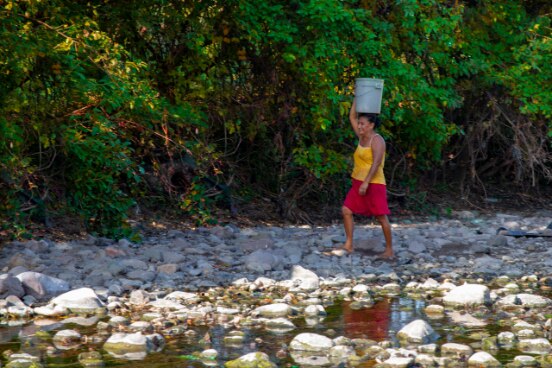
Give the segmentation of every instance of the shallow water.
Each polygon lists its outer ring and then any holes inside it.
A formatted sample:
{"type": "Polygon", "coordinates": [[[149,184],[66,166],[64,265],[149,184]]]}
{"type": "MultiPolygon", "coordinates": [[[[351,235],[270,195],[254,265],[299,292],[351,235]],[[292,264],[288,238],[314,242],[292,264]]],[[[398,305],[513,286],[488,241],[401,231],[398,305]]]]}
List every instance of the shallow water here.
{"type": "MultiPolygon", "coordinates": [[[[101,345],[88,344],[84,347],[53,354],[46,354],[46,349],[51,343],[51,337],[57,331],[70,328],[78,331],[83,335],[90,335],[96,332],[95,327],[84,327],[76,325],[63,325],[57,321],[41,326],[34,323],[18,326],[9,326],[6,322],[0,325],[0,351],[26,352],[43,357],[48,367],[81,367],[77,360],[78,353],[94,349],[102,352],[107,367],[159,368],[170,367],[206,367],[203,363],[194,359],[193,354],[209,348],[217,349],[219,355],[217,360],[212,362],[213,366],[222,366],[225,361],[231,360],[250,352],[261,351],[270,355],[272,360],[280,366],[293,366],[293,360],[289,357],[282,359],[276,358],[276,352],[301,332],[313,332],[331,337],[344,336],[350,338],[365,338],[377,341],[390,340],[398,347],[399,343],[395,338],[396,332],[409,322],[421,318],[427,320],[441,337],[436,343],[456,342],[470,344],[481,340],[470,336],[473,332],[481,332],[495,335],[502,330],[495,315],[485,315],[490,324],[483,328],[467,328],[454,325],[447,318],[435,319],[428,319],[423,310],[430,303],[422,298],[401,297],[380,298],[372,308],[352,311],[348,302],[337,302],[333,305],[326,305],[327,316],[316,325],[308,325],[303,317],[291,318],[298,328],[290,332],[278,333],[268,331],[264,328],[244,327],[240,330],[245,333],[245,339],[243,344],[235,346],[226,345],[222,340],[233,329],[227,329],[221,325],[207,326],[194,326],[190,328],[198,332],[197,336],[187,337],[167,338],[167,344],[163,352],[149,354],[144,360],[134,361],[116,359],[101,349],[101,345]],[[210,343],[198,343],[208,332],[210,343]]],[[[504,363],[512,360],[520,352],[512,350],[501,350],[492,354],[504,363]]],[[[370,367],[374,362],[369,362],[360,367],[370,367]]]]}

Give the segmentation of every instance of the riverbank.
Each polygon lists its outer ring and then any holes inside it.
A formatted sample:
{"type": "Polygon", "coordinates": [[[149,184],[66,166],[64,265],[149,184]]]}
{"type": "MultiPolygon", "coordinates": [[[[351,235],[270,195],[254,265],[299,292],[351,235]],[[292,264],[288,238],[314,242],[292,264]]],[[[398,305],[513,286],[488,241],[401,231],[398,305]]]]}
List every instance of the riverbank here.
{"type": "MultiPolygon", "coordinates": [[[[533,213],[531,217],[514,214],[479,215],[469,211],[452,212],[451,218],[426,221],[406,219],[393,223],[396,259],[393,263],[380,260],[375,256],[384,249],[379,227],[369,223],[356,228],[356,253],[340,257],[324,255],[344,240],[341,224],[323,227],[303,226],[278,227],[274,226],[240,227],[230,225],[186,231],[160,228],[140,243],[91,237],[64,241],[38,240],[5,243],[0,261],[3,326],[34,326],[31,338],[41,337],[41,351],[19,347],[44,364],[46,357],[92,349],[98,353],[95,357],[104,363],[116,358],[113,364],[130,359],[143,359],[167,350],[172,351],[184,341],[205,349],[203,358],[193,355],[190,360],[223,364],[248,351],[266,353],[272,364],[296,364],[307,366],[327,360],[326,366],[335,366],[336,360],[352,366],[389,360],[366,353],[369,348],[381,351],[394,347],[397,331],[385,331],[383,338],[360,349],[361,342],[353,344],[348,337],[328,336],[324,322],[329,306],[346,301],[351,310],[369,310],[382,299],[412,292],[431,302],[449,323],[457,324],[448,313],[457,307],[446,303],[446,295],[465,283],[476,284],[485,289],[469,290],[459,306],[473,318],[491,313],[510,313],[507,308],[522,305],[528,317],[518,319],[537,326],[532,336],[513,335],[519,341],[531,337],[544,339],[551,302],[543,296],[543,304],[528,305],[535,300],[518,297],[509,302],[502,300],[508,295],[548,293],[545,288],[552,286],[551,238],[515,238],[496,234],[499,227],[541,232],[552,222],[552,213],[545,211],[533,213]],[[287,331],[280,341],[283,351],[263,350],[263,344],[249,338],[247,332],[252,326],[260,326],[265,330],[287,331]],[[86,328],[76,327],[67,332],[59,320],[81,313],[96,319],[76,322],[89,324],[86,328]],[[216,346],[210,341],[208,325],[225,331],[216,346]],[[302,338],[314,338],[322,348],[302,350],[302,338]],[[233,341],[242,347],[234,350],[227,348],[233,341]],[[325,354],[336,346],[339,353],[325,354]],[[216,350],[227,352],[217,358],[216,350]],[[299,336],[303,333],[313,333],[317,336],[299,336]]],[[[387,358],[403,358],[404,352],[391,350],[387,358]]],[[[432,343],[430,336],[420,342],[410,341],[404,346],[432,343]]],[[[431,325],[430,312],[422,315],[431,325]]],[[[433,356],[441,358],[435,349],[433,356]]]]}

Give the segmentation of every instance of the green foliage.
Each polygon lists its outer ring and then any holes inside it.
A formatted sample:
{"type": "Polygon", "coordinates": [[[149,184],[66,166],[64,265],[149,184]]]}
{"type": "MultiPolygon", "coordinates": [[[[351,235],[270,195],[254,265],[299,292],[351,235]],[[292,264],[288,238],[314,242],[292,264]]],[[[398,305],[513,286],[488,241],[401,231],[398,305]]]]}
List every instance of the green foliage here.
{"type": "Polygon", "coordinates": [[[410,0],[369,2],[364,0],[270,1],[237,0],[189,2],[181,0],[156,0],[119,2],[54,0],[47,2],[25,0],[2,2],[0,20],[0,170],[0,217],[21,224],[48,211],[70,209],[84,218],[91,230],[118,237],[124,236],[127,212],[136,201],[160,190],[197,223],[211,222],[217,200],[205,177],[236,181],[232,185],[246,191],[267,194],[290,206],[309,199],[337,201],[348,181],[352,151],[357,141],[347,120],[356,76],[385,78],[382,133],[389,143],[388,172],[395,162],[405,162],[396,182],[408,183],[421,171],[443,164],[455,152],[478,151],[467,159],[460,157],[453,164],[481,174],[488,156],[504,162],[517,158],[509,147],[524,139],[537,151],[520,146],[521,156],[532,162],[528,172],[512,166],[502,172],[516,172],[516,178],[550,178],[552,129],[550,13],[545,3],[503,0],[465,1],[410,0]],[[192,182],[176,190],[163,174],[164,168],[179,165],[183,156],[193,157],[197,165],[192,182]],[[162,185],[152,184],[151,177],[158,177],[162,185]],[[482,142],[481,137],[499,137],[482,142]]]}

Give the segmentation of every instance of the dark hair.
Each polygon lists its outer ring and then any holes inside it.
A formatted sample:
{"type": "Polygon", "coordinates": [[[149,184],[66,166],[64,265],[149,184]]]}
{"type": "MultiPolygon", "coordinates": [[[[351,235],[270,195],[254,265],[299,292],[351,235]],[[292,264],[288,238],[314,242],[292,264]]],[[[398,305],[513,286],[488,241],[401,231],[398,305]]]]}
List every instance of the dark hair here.
{"type": "Polygon", "coordinates": [[[362,116],[363,117],[367,118],[368,121],[374,123],[374,128],[378,128],[381,124],[381,120],[379,119],[378,115],[370,113],[360,113],[358,114],[358,118],[359,120],[362,116]]]}

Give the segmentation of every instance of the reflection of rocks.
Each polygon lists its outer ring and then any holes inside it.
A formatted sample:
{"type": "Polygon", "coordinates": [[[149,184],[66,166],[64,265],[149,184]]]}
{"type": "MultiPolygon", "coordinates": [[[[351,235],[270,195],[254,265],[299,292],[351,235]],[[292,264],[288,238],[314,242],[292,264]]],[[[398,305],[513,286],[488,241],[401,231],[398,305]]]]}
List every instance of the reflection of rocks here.
{"type": "Polygon", "coordinates": [[[53,343],[55,347],[61,350],[65,350],[77,348],[80,346],[82,337],[81,334],[74,330],[61,330],[54,335],[53,339],[53,343]]]}

